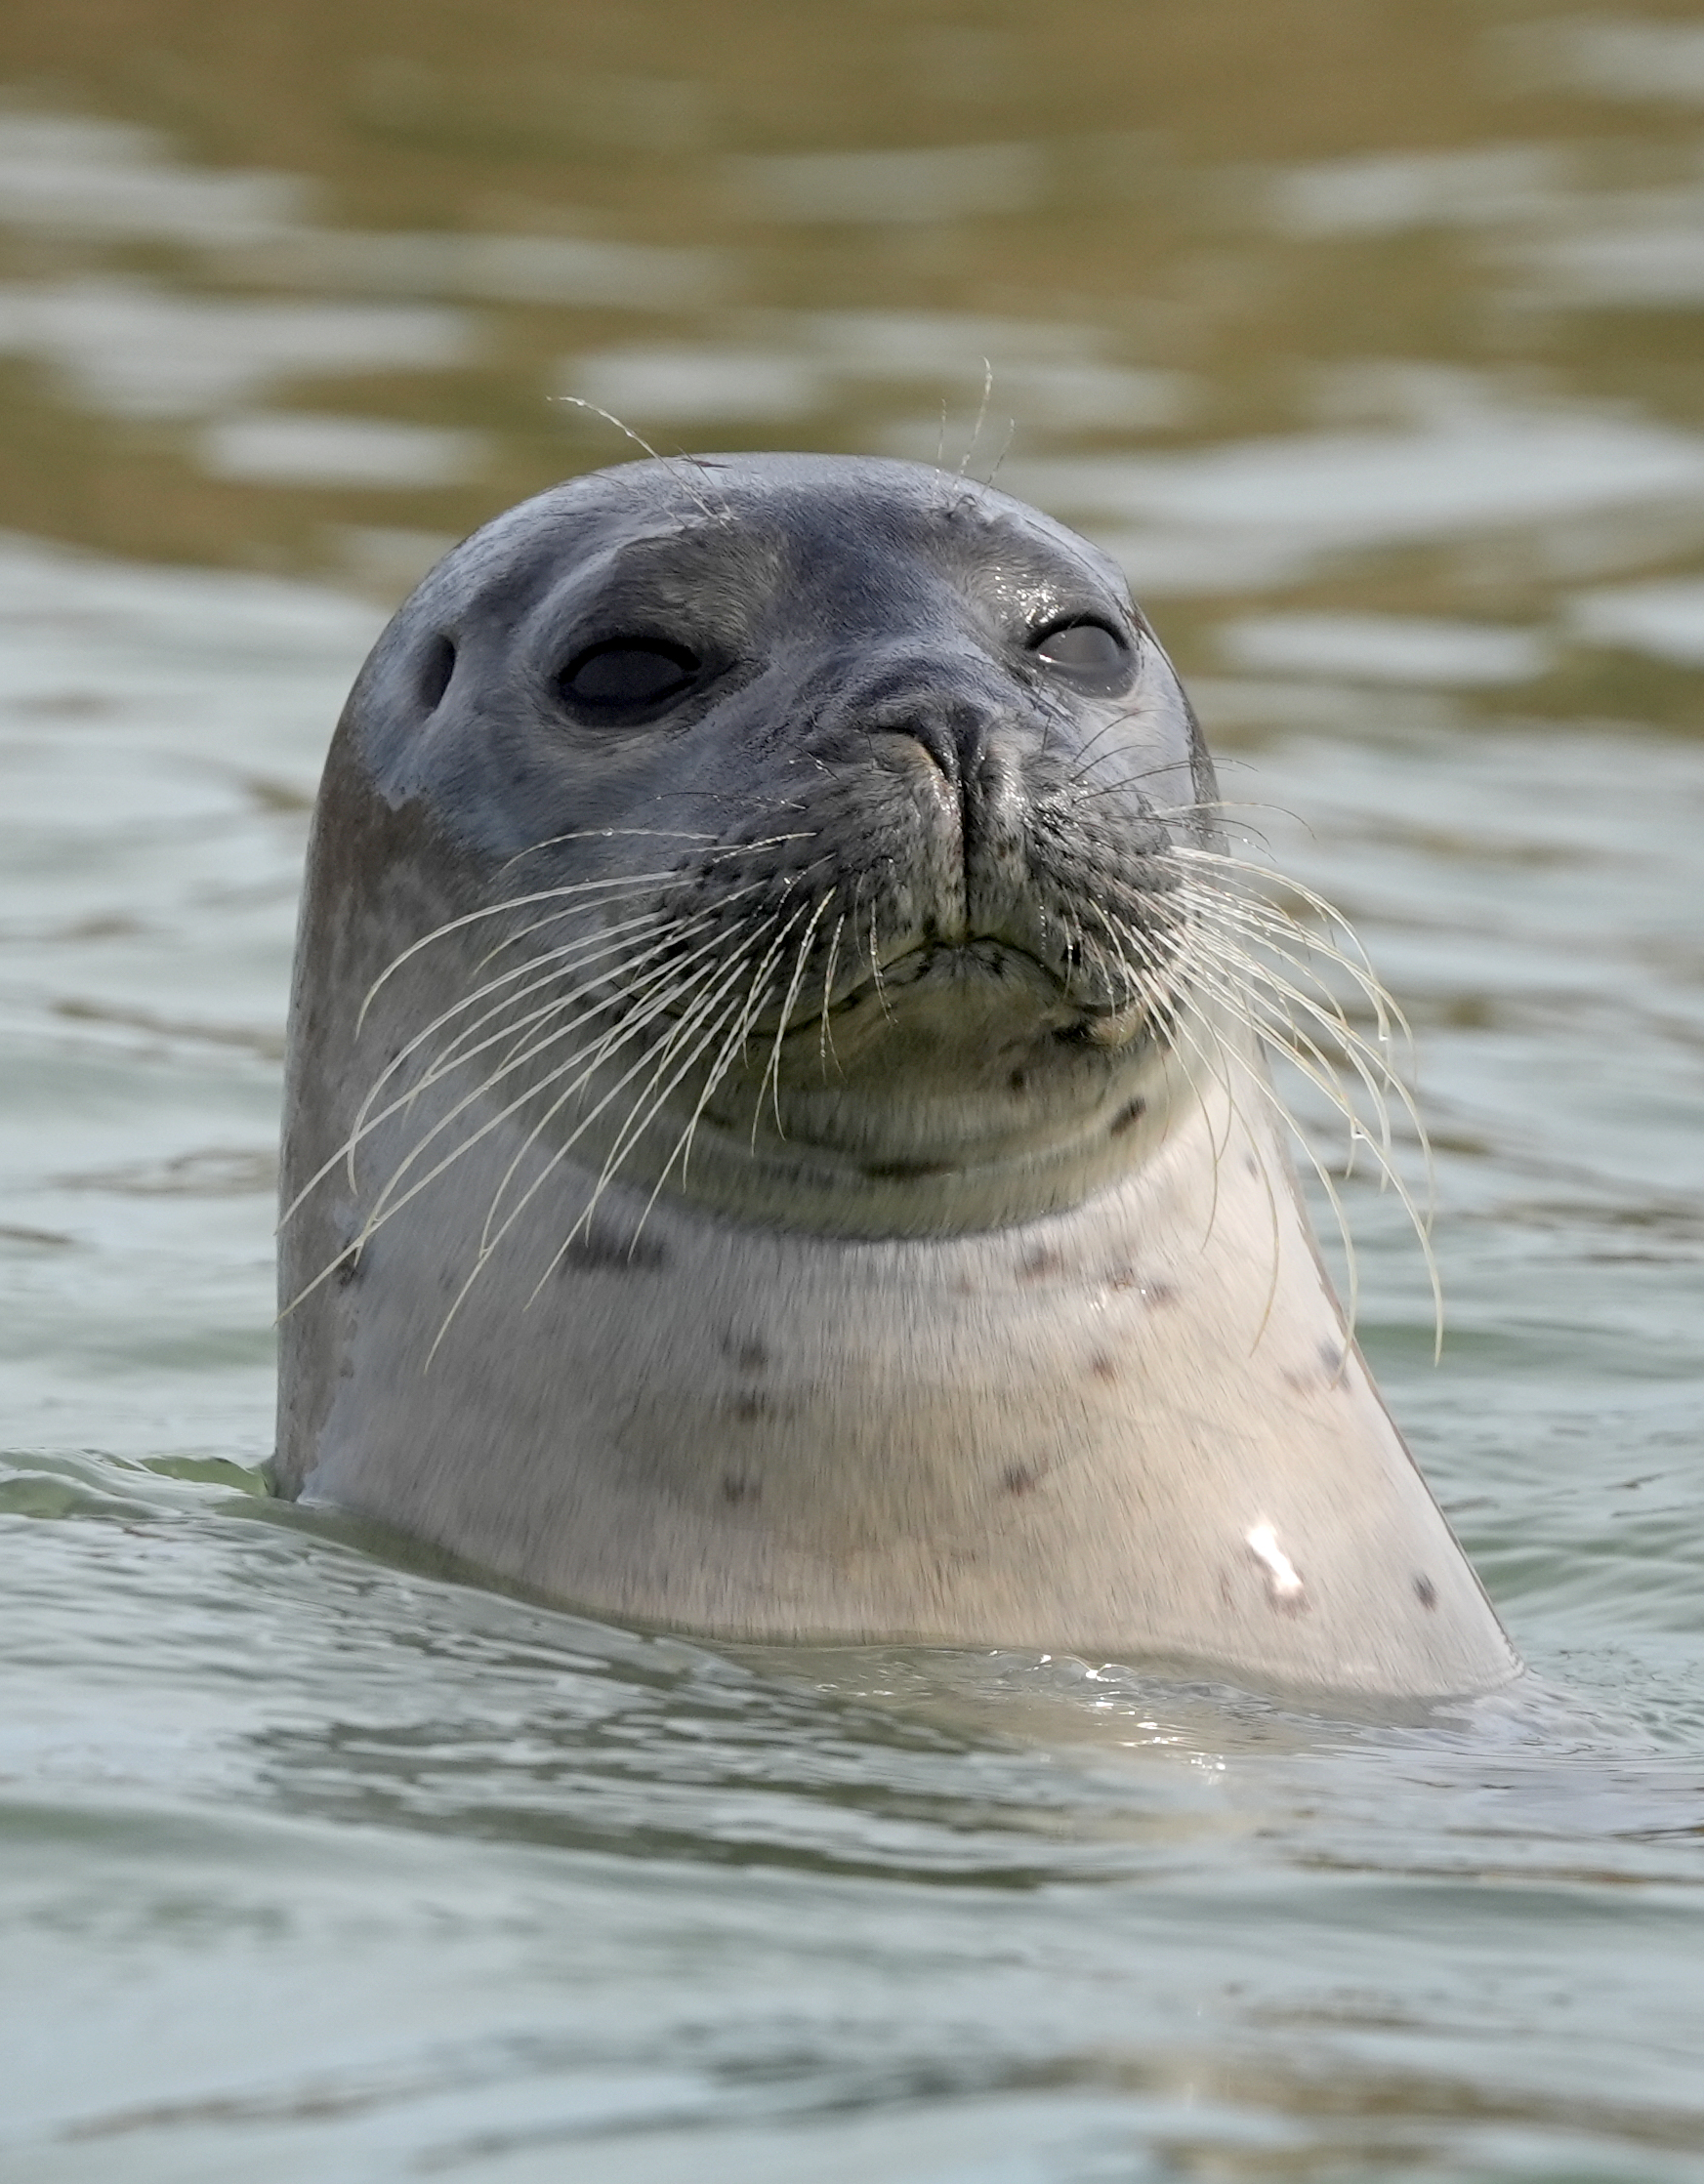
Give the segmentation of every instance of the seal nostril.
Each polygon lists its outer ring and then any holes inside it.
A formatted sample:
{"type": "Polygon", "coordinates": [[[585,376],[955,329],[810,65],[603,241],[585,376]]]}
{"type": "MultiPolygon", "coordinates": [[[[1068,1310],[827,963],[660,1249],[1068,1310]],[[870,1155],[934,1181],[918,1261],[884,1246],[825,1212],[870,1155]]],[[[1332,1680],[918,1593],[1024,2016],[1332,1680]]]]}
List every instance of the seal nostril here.
{"type": "Polygon", "coordinates": [[[943,734],[938,722],[927,718],[907,718],[893,724],[897,732],[906,735],[920,747],[945,780],[956,787],[959,779],[958,755],[956,745],[950,734],[943,734]]]}
{"type": "Polygon", "coordinates": [[[916,689],[921,671],[906,674],[906,687],[879,690],[857,708],[858,725],[908,739],[923,751],[946,782],[962,790],[985,787],[988,741],[993,716],[979,695],[916,689]]]}
{"type": "Polygon", "coordinates": [[[456,648],[450,639],[440,633],[433,638],[422,660],[417,684],[419,698],[424,711],[429,714],[436,710],[449,685],[456,663],[456,648]]]}

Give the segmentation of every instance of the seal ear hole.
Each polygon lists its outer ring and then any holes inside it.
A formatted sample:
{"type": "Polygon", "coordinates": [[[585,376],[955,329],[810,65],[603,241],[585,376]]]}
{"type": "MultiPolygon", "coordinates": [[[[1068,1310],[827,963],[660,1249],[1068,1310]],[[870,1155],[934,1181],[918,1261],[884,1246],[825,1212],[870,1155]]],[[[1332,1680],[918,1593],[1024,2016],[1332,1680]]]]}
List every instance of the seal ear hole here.
{"type": "Polygon", "coordinates": [[[456,648],[450,639],[440,633],[433,638],[422,660],[417,682],[418,693],[423,710],[429,714],[436,709],[452,679],[457,657],[456,648]]]}

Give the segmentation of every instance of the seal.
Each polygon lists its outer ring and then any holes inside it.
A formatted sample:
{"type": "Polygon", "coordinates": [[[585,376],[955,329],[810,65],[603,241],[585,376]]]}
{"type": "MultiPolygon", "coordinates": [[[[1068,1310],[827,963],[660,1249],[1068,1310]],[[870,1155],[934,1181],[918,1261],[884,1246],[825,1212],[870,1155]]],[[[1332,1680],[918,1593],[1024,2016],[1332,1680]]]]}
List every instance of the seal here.
{"type": "Polygon", "coordinates": [[[1158,1660],[1285,1687],[1399,1695],[1464,1694],[1508,1680],[1519,1664],[1364,1369],[1310,1235],[1262,1049],[1274,1032],[1322,1063],[1336,1033],[1383,1066],[1285,955],[1258,970],[1276,914],[1243,887],[1193,713],[1115,566],[1060,525],[988,487],[895,461],[766,455],[636,463],[573,480],[508,513],[447,556],[395,616],[358,678],[331,748],[312,837],[288,1042],[277,1477],[282,1491],[369,1515],[568,1604],[725,1638],[954,1643],[1158,1660]]]}

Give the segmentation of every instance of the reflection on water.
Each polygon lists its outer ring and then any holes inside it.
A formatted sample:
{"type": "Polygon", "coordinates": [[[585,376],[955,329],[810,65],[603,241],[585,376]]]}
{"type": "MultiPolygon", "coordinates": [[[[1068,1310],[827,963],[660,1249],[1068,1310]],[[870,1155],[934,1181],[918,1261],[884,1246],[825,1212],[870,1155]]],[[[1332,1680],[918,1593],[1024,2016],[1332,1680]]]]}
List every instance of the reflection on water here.
{"type": "Polygon", "coordinates": [[[1242,8],[1199,39],[1078,0],[1042,57],[1016,30],[848,17],[836,82],[761,10],[718,37],[689,6],[674,9],[664,46],[636,27],[621,66],[587,65],[588,25],[541,25],[520,5],[477,51],[447,27],[394,53],[303,4],[294,30],[320,96],[238,54],[186,49],[147,93],[115,98],[111,58],[68,24],[20,68],[0,141],[0,355],[13,357],[13,520],[100,545],[334,572],[391,598],[436,545],[524,489],[625,450],[597,409],[653,439],[841,446],[989,467],[1120,554],[1143,596],[1187,601],[1179,648],[1208,667],[1246,640],[1195,636],[1220,600],[1308,613],[1294,642],[1316,655],[1322,609],[1493,621],[1503,667],[1429,677],[1392,620],[1389,680],[1452,681],[1505,706],[1541,677],[1548,710],[1602,716],[1619,654],[1659,662],[1647,703],[1681,725],[1690,699],[1661,680],[1704,651],[1704,621],[1683,580],[1704,551],[1704,433],[1686,350],[1704,294],[1704,185],[1693,21],[1607,15],[1547,19],[1483,5],[1453,26],[1368,28],[1347,8],[1301,40],[1242,8]],[[1104,70],[1064,108],[1056,43],[1104,70]],[[1665,584],[1660,603],[1603,597],[1605,582],[1665,584]],[[246,112],[263,158],[243,164],[229,112],[246,112]]]}
{"type": "Polygon", "coordinates": [[[1234,665],[1258,672],[1316,674],[1378,683],[1478,687],[1526,681],[1546,671],[1553,649],[1536,634],[1485,624],[1392,615],[1294,613],[1280,616],[1248,617],[1220,626],[1219,641],[1223,654],[1234,665]]]}
{"type": "Polygon", "coordinates": [[[499,0],[471,17],[323,7],[195,21],[129,0],[16,15],[0,52],[0,1381],[12,1453],[0,1466],[2,2156],[33,2182],[408,2177],[1219,2184],[1702,2179],[1704,1133],[1701,684],[1704,662],[1704,21],[1694,10],[1377,9],[1353,0],[1006,12],[659,5],[613,14],[499,0]],[[1536,1674],[1496,1701],[1371,1722],[1101,1664],[854,1650],[730,1653],[579,1622],[251,1492],[270,1441],[271,1187],[280,1025],[305,817],[331,720],[387,601],[495,507],[629,446],[587,403],[657,442],[872,449],[993,473],[1119,553],[1189,674],[1243,826],[1351,914],[1415,1023],[1437,1169],[1450,1345],[1434,1373],[1429,1294],[1398,1207],[1353,1185],[1366,1339],[1395,1407],[1536,1674]]]}

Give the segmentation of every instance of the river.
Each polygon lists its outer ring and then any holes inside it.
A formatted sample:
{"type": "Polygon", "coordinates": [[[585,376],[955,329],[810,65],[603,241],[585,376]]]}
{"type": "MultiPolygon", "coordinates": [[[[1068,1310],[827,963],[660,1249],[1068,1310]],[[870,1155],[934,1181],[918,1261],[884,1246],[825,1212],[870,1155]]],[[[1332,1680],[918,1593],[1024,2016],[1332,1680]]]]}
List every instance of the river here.
{"type": "Polygon", "coordinates": [[[489,9],[476,22],[294,4],[236,35],[135,0],[7,24],[0,127],[0,2173],[32,2184],[447,2178],[624,2184],[1679,2184],[1704,2171],[1704,16],[1460,4],[1005,8],[489,9]],[[274,1152],[283,1010],[306,818],[340,698],[390,606],[443,545],[518,495],[626,448],[573,395],[663,444],[853,447],[990,471],[1118,553],[1187,679],[1246,823],[1278,863],[1343,906],[1414,1023],[1448,1333],[1434,1365],[1431,1285],[1398,1205],[1351,1176],[1363,1340],[1393,1409],[1530,1669],[1510,1692],[1395,1720],[1322,1710],[1111,1663],[895,1649],[737,1649],[618,1628],[518,1598],[270,1499],[274,1152]]]}

